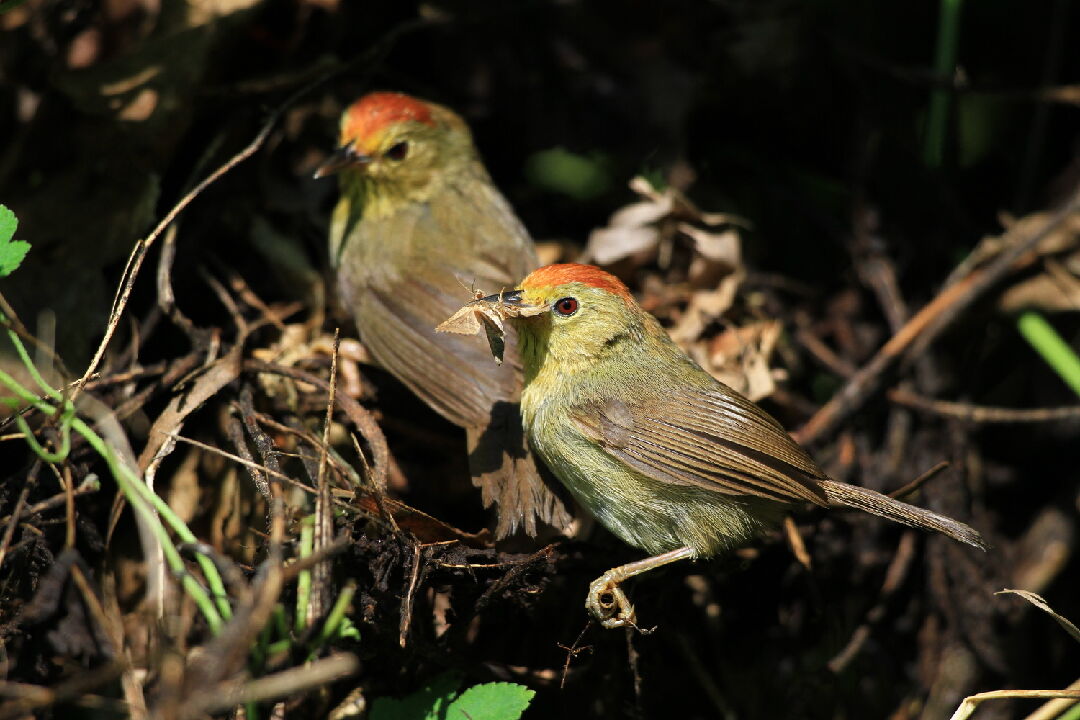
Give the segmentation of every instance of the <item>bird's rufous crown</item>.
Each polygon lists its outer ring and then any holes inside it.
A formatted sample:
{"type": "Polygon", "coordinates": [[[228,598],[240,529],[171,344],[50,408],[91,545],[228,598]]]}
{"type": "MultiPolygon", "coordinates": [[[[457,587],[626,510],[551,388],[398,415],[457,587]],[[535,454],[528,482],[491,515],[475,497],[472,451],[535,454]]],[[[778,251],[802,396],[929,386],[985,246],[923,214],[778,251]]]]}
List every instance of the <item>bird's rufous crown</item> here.
{"type": "Polygon", "coordinates": [[[607,291],[629,301],[633,297],[624,283],[616,277],[594,266],[574,263],[546,265],[534,271],[523,280],[520,285],[524,290],[558,286],[573,283],[579,283],[607,291]]]}
{"type": "Polygon", "coordinates": [[[434,126],[435,122],[430,107],[424,102],[402,93],[392,92],[371,92],[355,102],[347,109],[341,127],[342,141],[362,141],[373,137],[389,126],[403,122],[412,121],[434,126]]]}

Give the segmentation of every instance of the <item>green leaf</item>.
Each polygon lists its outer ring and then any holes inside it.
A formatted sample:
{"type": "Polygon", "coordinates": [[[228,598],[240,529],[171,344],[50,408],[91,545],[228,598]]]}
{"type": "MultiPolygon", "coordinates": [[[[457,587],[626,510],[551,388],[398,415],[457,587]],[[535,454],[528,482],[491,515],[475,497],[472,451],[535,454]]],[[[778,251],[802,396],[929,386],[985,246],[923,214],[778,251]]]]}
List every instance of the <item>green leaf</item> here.
{"type": "Polygon", "coordinates": [[[535,694],[533,690],[515,683],[498,682],[473,686],[465,691],[449,705],[445,716],[447,720],[517,720],[528,706],[535,694]]]}
{"type": "Polygon", "coordinates": [[[14,213],[4,205],[0,204],[0,277],[5,277],[19,267],[31,246],[27,242],[12,239],[18,224],[14,213]]]}
{"type": "Polygon", "coordinates": [[[402,699],[378,698],[373,701],[368,720],[441,720],[447,716],[443,711],[445,706],[456,696],[463,678],[460,673],[450,671],[438,676],[418,691],[402,699]]]}

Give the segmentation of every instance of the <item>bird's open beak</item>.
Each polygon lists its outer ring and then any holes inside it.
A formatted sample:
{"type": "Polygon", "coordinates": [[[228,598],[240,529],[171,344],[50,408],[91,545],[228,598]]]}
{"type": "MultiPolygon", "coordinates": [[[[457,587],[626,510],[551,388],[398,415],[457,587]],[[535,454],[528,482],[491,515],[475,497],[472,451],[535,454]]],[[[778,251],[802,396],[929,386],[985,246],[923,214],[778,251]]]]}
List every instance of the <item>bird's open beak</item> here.
{"type": "Polygon", "coordinates": [[[352,165],[363,166],[371,161],[372,157],[357,151],[350,142],[349,144],[340,147],[322,164],[316,169],[313,176],[316,180],[336,173],[344,168],[352,165]]]}

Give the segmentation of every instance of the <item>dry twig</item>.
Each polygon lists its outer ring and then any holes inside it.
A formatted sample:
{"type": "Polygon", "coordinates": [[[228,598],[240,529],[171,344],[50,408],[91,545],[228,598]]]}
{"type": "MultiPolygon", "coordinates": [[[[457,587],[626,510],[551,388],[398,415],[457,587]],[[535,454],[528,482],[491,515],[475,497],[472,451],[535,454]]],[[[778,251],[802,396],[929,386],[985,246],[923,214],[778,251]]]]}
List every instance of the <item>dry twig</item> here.
{"type": "Polygon", "coordinates": [[[917,356],[973,303],[994,285],[1024,262],[1023,256],[1080,208],[1080,184],[1067,202],[1049,217],[1039,230],[1027,236],[1015,237],[1011,230],[1007,235],[1009,248],[986,267],[976,269],[957,283],[945,288],[932,300],[912,317],[807,423],[794,434],[797,441],[804,445],[813,443],[832,431],[845,419],[859,408],[883,384],[885,372],[903,358],[917,356]]]}

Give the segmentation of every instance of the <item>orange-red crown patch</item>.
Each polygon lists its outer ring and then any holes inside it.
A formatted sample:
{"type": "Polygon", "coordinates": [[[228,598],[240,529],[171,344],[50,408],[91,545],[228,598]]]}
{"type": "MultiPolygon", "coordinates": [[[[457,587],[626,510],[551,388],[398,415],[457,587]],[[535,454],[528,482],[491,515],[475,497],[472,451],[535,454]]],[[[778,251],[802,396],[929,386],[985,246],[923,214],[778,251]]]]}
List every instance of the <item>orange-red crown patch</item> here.
{"type": "Polygon", "coordinates": [[[430,107],[425,103],[403,93],[391,92],[372,92],[355,101],[347,110],[341,128],[341,135],[343,142],[363,142],[388,126],[402,122],[413,121],[429,125],[435,124],[430,107]]]}
{"type": "Polygon", "coordinates": [[[593,287],[605,290],[621,297],[626,300],[631,300],[632,296],[623,282],[616,277],[594,266],[574,263],[547,265],[534,271],[521,282],[521,288],[528,289],[550,287],[572,283],[580,283],[593,287]]]}

